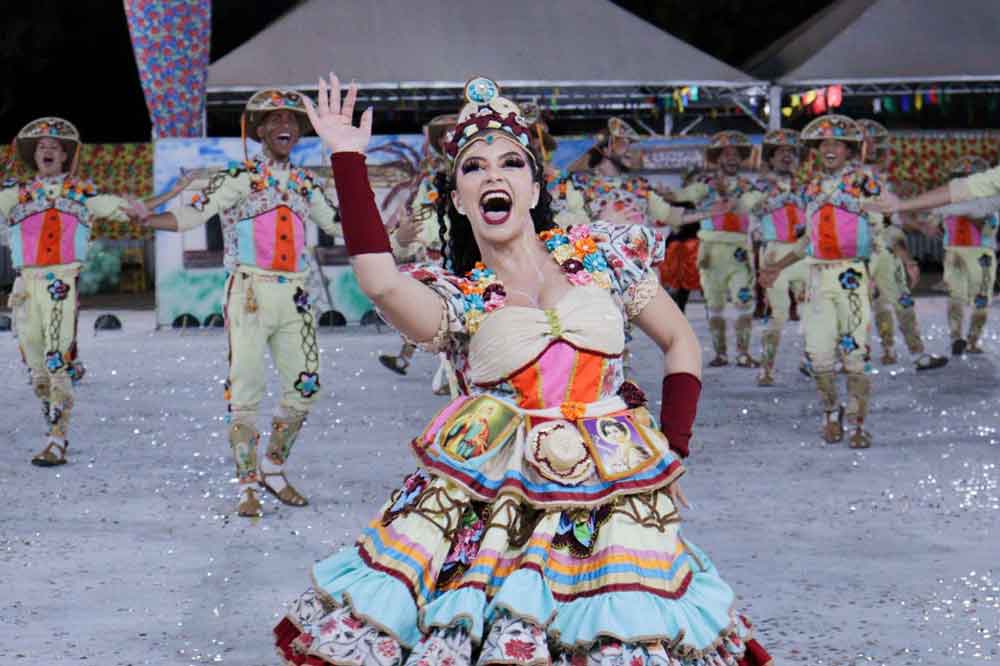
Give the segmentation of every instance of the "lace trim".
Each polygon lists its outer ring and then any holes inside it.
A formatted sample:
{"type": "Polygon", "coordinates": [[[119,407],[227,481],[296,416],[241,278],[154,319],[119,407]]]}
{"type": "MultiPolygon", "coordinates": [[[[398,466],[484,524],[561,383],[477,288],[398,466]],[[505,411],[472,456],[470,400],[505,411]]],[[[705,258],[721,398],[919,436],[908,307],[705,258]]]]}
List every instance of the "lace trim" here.
{"type": "Polygon", "coordinates": [[[661,288],[657,274],[652,270],[647,270],[642,279],[629,287],[626,293],[625,304],[626,314],[630,320],[636,318],[654,298],[661,288]]]}

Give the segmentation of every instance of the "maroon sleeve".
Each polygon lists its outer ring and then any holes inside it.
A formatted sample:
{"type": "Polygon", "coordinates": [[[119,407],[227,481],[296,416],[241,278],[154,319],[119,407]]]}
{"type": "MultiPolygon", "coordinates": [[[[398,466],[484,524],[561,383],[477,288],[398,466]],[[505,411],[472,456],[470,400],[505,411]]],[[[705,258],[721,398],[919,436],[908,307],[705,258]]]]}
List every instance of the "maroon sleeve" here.
{"type": "Polygon", "coordinates": [[[674,373],[664,377],[662,385],[662,401],[660,413],[660,424],[661,430],[667,438],[671,449],[681,457],[687,457],[689,453],[688,447],[702,386],[701,381],[691,373],[674,373]]]}
{"type": "Polygon", "coordinates": [[[348,254],[352,256],[371,253],[391,253],[390,240],[380,215],[368,177],[364,154],[355,152],[340,152],[332,154],[331,161],[335,185],[338,197],[344,239],[348,254]]]}

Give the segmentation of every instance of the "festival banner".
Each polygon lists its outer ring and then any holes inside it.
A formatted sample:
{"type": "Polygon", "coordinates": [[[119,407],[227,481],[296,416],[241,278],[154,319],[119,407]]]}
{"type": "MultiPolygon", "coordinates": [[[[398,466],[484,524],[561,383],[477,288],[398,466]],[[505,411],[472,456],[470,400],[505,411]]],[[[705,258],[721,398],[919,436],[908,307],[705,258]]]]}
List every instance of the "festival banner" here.
{"type": "Polygon", "coordinates": [[[123,0],[138,70],[153,129],[153,138],[202,136],[204,132],[205,93],[209,60],[210,0],[123,0]]]}

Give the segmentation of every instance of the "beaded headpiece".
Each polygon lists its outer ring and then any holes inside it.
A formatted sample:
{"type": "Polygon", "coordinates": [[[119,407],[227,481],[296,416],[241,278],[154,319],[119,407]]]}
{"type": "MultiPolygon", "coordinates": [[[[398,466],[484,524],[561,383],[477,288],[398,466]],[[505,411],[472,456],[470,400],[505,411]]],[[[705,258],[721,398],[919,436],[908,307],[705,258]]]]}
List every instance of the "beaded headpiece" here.
{"type": "Polygon", "coordinates": [[[764,148],[771,148],[788,147],[798,149],[801,147],[800,137],[798,132],[790,129],[776,129],[768,132],[763,137],[762,144],[764,148]]]}
{"type": "Polygon", "coordinates": [[[706,149],[706,159],[710,162],[714,162],[725,148],[732,147],[737,148],[742,159],[746,159],[751,155],[752,149],[752,144],[749,138],[741,132],[732,130],[727,130],[714,134],[711,138],[709,146],[706,149]]]}
{"type": "Polygon", "coordinates": [[[814,143],[820,143],[827,138],[845,142],[861,142],[863,138],[862,131],[856,122],[843,115],[832,114],[817,118],[809,123],[801,132],[801,140],[803,144],[814,143]]]}
{"type": "Polygon", "coordinates": [[[950,171],[953,177],[965,177],[976,173],[980,173],[990,168],[989,162],[982,157],[967,155],[954,160],[950,166],[950,171]]]}
{"type": "Polygon", "coordinates": [[[515,102],[501,96],[499,86],[492,80],[485,77],[477,77],[468,81],[464,87],[466,104],[462,107],[446,148],[447,152],[454,166],[463,151],[477,141],[484,140],[491,142],[495,132],[504,132],[514,141],[522,146],[534,162],[534,157],[528,148],[530,144],[530,133],[529,126],[515,102]]]}
{"type": "Polygon", "coordinates": [[[19,131],[14,140],[16,154],[32,169],[36,168],[34,156],[38,141],[43,138],[52,138],[58,140],[69,157],[69,173],[74,170],[81,144],[80,135],[76,127],[67,120],[56,117],[43,117],[30,122],[19,131]]]}

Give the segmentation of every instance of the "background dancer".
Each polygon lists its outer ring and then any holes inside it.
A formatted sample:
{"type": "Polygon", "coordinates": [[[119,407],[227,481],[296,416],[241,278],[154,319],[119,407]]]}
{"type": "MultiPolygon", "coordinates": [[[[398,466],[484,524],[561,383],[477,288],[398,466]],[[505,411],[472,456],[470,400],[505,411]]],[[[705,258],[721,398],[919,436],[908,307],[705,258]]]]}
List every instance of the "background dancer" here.
{"type": "Polygon", "coordinates": [[[239,516],[260,516],[263,510],[254,488],[259,485],[289,506],[305,506],[308,500],[289,483],[283,470],[310,408],[321,389],[319,349],[310,299],[305,287],[308,262],[305,256],[305,221],[311,220],[332,236],[340,236],[336,209],[312,174],[289,163],[289,155],[302,134],[309,130],[301,92],[273,89],[258,91],[248,101],[242,119],[244,137],[261,142],[264,156],[231,165],[212,177],[208,185],[175,211],[150,216],[147,211],[135,211],[136,218],[159,230],[184,231],[206,223],[214,214],[222,217],[227,271],[225,313],[229,342],[229,373],[225,393],[228,404],[229,438],[240,486],[239,516]],[[258,465],[257,411],[265,390],[264,355],[267,347],[281,379],[281,399],[271,424],[272,431],[265,455],[258,465]]]}
{"type": "MultiPolygon", "coordinates": [[[[798,133],[792,130],[771,130],[763,137],[762,158],[767,167],[765,175],[754,185],[764,196],[757,197],[751,209],[752,227],[759,233],[765,248],[761,264],[765,267],[794,252],[806,229],[805,206],[801,187],[796,178],[801,145],[798,133]]],[[[762,339],[761,371],[757,381],[760,386],[774,385],[774,365],[784,325],[789,319],[793,301],[804,301],[809,270],[804,261],[798,261],[782,271],[774,284],[765,291],[771,312],[762,339]]]]}
{"type": "MultiPolygon", "coordinates": [[[[78,279],[89,248],[91,221],[98,217],[123,222],[129,219],[122,209],[132,204],[126,198],[100,193],[92,182],[74,177],[81,144],[79,132],[69,121],[55,117],[44,117],[28,123],[15,137],[13,158],[19,158],[36,174],[26,182],[6,181],[0,193],[0,220],[6,218],[7,229],[0,237],[9,244],[14,267],[19,272],[9,300],[13,313],[22,357],[28,366],[35,395],[40,399],[47,430],[44,448],[31,459],[33,465],[46,467],[67,463],[68,432],[73,404],[73,363],[77,356],[78,279]]],[[[155,207],[175,196],[186,184],[183,180],[171,192],[147,200],[146,205],[155,207]]]]}
{"type": "Polygon", "coordinates": [[[703,181],[686,187],[674,196],[675,201],[689,201],[696,204],[702,215],[699,237],[699,274],[709,316],[708,320],[715,356],[708,364],[712,367],[728,366],[725,308],[728,299],[738,313],[735,325],[737,353],[736,365],[745,368],[757,367],[759,363],[750,354],[754,281],[749,233],[748,201],[742,196],[753,191],[752,182],[739,173],[752,152],[751,143],[743,133],[725,130],[714,135],[706,151],[706,165],[712,170],[703,181]],[[732,204],[733,210],[718,209],[716,204],[732,204]]]}
{"type": "MultiPolygon", "coordinates": [[[[870,276],[874,284],[872,303],[875,315],[875,326],[881,340],[883,353],[880,360],[883,365],[896,364],[893,312],[908,349],[915,360],[915,368],[919,371],[940,368],[947,364],[948,359],[927,353],[920,331],[911,290],[919,280],[919,266],[908,251],[905,233],[893,216],[887,216],[873,241],[872,254],[869,263],[870,276]]],[[[863,155],[865,163],[878,174],[880,180],[888,186],[888,173],[885,165],[889,157],[888,130],[876,121],[861,119],[857,121],[864,137],[863,155]]]]}

